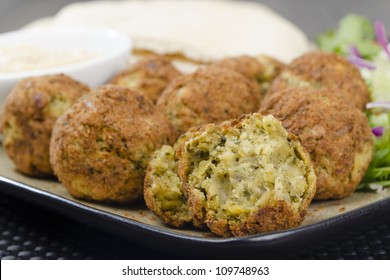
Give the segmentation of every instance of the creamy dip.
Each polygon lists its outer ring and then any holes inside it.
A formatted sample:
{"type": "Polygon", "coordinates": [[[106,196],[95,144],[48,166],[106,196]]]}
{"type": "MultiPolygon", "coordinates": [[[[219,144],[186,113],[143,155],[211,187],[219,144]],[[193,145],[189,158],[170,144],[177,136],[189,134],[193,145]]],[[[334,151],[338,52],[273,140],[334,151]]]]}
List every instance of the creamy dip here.
{"type": "Polygon", "coordinates": [[[69,50],[53,49],[47,49],[35,46],[23,45],[8,47],[0,47],[0,73],[13,73],[37,70],[57,67],[82,62],[96,57],[100,54],[80,49],[69,50]]]}

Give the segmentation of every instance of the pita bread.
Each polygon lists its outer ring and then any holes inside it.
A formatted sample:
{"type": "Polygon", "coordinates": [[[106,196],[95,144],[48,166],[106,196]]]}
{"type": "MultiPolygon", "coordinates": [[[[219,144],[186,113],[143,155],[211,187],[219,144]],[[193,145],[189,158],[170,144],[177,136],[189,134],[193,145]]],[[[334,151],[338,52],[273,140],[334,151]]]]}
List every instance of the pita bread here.
{"type": "Polygon", "coordinates": [[[53,19],[45,19],[30,26],[35,28],[44,26],[59,27],[103,27],[115,29],[129,34],[133,39],[135,49],[152,51],[159,54],[182,55],[196,61],[204,62],[229,56],[234,56],[246,54],[255,56],[262,54],[269,55],[287,62],[309,50],[310,46],[307,38],[297,27],[264,5],[252,2],[217,0],[219,1],[198,1],[194,0],[182,1],[169,0],[133,1],[96,1],[72,4],[63,8],[53,19]]]}

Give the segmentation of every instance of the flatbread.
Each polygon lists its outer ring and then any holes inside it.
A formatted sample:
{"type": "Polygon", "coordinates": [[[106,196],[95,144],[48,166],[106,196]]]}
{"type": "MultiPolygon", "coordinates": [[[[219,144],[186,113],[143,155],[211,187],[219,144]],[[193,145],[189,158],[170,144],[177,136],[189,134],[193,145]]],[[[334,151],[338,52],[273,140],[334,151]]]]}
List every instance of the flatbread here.
{"type": "Polygon", "coordinates": [[[310,44],[304,33],[291,23],[267,7],[258,3],[238,1],[214,0],[195,1],[197,0],[180,1],[170,0],[128,1],[96,1],[71,4],[63,8],[54,18],[41,20],[28,26],[30,28],[53,27],[102,27],[115,29],[127,33],[132,37],[135,49],[151,51],[159,54],[182,55],[196,61],[204,62],[229,56],[246,55],[258,55],[263,54],[272,56],[281,60],[287,62],[309,50],[310,44]]]}

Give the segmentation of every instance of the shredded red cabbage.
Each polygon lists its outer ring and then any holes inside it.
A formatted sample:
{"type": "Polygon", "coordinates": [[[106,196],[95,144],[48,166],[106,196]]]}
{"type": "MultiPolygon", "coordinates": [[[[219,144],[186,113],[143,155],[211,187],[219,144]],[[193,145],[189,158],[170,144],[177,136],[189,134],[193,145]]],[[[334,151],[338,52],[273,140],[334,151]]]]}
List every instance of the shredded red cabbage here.
{"type": "Polygon", "coordinates": [[[388,39],[386,33],[384,24],[380,21],[378,19],[375,23],[375,27],[376,37],[379,44],[381,45],[390,60],[390,52],[388,46],[388,39]]]}
{"type": "Polygon", "coordinates": [[[357,47],[355,45],[351,45],[349,51],[351,56],[356,57],[362,59],[363,59],[363,58],[357,47]]]}
{"type": "Polygon", "coordinates": [[[372,133],[377,137],[381,137],[383,135],[384,131],[384,127],[380,126],[372,128],[372,133]]]}
{"type": "Polygon", "coordinates": [[[359,68],[366,68],[370,70],[375,70],[376,68],[376,66],[372,63],[364,59],[360,58],[356,56],[351,56],[349,57],[348,58],[349,62],[350,62],[355,65],[359,68]]]}

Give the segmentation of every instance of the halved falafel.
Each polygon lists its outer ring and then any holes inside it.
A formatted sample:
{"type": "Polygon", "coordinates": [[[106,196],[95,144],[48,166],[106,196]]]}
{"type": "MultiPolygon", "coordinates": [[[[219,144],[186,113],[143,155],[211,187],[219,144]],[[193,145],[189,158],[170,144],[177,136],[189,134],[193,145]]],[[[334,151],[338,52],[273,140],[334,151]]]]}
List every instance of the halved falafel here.
{"type": "Polygon", "coordinates": [[[358,69],[346,59],[336,54],[317,51],[305,54],[291,62],[272,83],[265,97],[267,98],[276,92],[288,89],[298,88],[317,89],[329,89],[341,92],[360,110],[365,110],[365,106],[370,100],[368,89],[358,69]]]}
{"type": "Polygon", "coordinates": [[[170,60],[162,56],[153,55],[145,58],[139,61],[130,67],[117,74],[109,83],[112,84],[128,87],[136,90],[148,97],[155,103],[162,92],[173,79],[181,75],[181,74],[172,64],[170,60]]]}
{"type": "Polygon", "coordinates": [[[228,69],[217,67],[206,67],[191,74],[179,77],[172,81],[164,91],[157,101],[157,105],[167,116],[176,129],[179,135],[184,133],[190,128],[202,124],[211,122],[216,123],[241,116],[241,114],[255,112],[260,104],[261,97],[259,93],[258,85],[237,72],[228,69]]]}
{"type": "Polygon", "coordinates": [[[317,191],[314,199],[320,200],[343,198],[353,193],[366,171],[373,156],[373,137],[365,115],[346,99],[345,94],[329,90],[314,90],[294,89],[275,93],[264,101],[259,112],[265,115],[271,114],[281,121],[288,131],[298,136],[304,146],[310,154],[317,177],[317,191]]]}
{"type": "Polygon", "coordinates": [[[288,133],[274,117],[270,116],[263,117],[259,114],[244,115],[237,120],[218,125],[210,124],[204,126],[195,132],[193,136],[182,145],[179,154],[179,175],[183,183],[183,187],[188,197],[188,202],[195,224],[205,223],[212,232],[220,236],[240,236],[290,228],[299,225],[303,219],[307,208],[314,196],[316,178],[309,155],[294,135],[288,133]]]}
{"type": "Polygon", "coordinates": [[[79,100],[72,108],[59,118],[54,126],[50,148],[50,161],[58,178],[74,197],[91,200],[122,203],[134,202],[142,197],[142,185],[149,157],[155,149],[159,148],[164,144],[172,144],[175,139],[173,128],[163,114],[157,111],[155,105],[147,98],[133,90],[117,86],[110,85],[101,87],[96,91],[79,100]]]}
{"type": "Polygon", "coordinates": [[[148,164],[144,184],[144,198],[147,206],[151,210],[168,225],[179,228],[193,221],[189,211],[187,200],[182,191],[182,182],[178,175],[178,161],[175,155],[178,148],[180,148],[181,144],[190,138],[192,131],[189,131],[181,136],[173,146],[165,145],[154,152],[148,164]]]}
{"type": "Polygon", "coordinates": [[[89,93],[90,89],[85,85],[80,83],[65,75],[49,75],[45,76],[34,77],[25,79],[18,83],[6,99],[2,111],[0,119],[0,129],[3,136],[3,145],[8,155],[14,163],[17,170],[26,175],[37,177],[49,177],[54,175],[49,161],[49,151],[50,139],[53,125],[57,118],[70,108],[73,103],[82,96],[89,93]]]}

